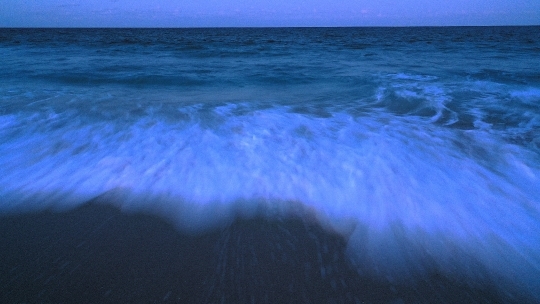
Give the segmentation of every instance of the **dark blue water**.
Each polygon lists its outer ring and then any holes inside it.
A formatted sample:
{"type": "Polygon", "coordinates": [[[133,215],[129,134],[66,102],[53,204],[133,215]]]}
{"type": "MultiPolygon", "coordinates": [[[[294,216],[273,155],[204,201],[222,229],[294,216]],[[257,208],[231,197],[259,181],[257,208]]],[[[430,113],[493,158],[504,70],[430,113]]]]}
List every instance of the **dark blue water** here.
{"type": "Polygon", "coordinates": [[[359,273],[393,282],[413,280],[432,270],[472,285],[488,280],[507,293],[523,294],[539,300],[540,288],[540,27],[460,27],[448,28],[153,29],[1,29],[0,38],[0,213],[48,209],[67,210],[95,199],[112,202],[123,210],[158,213],[170,219],[183,231],[199,231],[228,224],[237,217],[266,216],[272,218],[309,215],[325,228],[345,236],[350,259],[357,264],[359,273]]]}

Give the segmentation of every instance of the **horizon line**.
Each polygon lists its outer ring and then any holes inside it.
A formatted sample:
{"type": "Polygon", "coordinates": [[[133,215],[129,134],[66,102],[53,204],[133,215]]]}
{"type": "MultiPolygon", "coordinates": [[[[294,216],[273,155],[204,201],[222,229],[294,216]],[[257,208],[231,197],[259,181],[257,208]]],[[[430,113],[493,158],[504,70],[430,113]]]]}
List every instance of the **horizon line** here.
{"type": "Polygon", "coordinates": [[[461,27],[536,27],[540,26],[540,22],[539,24],[521,25],[510,24],[494,25],[346,25],[324,26],[264,26],[180,26],[176,27],[172,26],[98,26],[0,26],[0,29],[220,29],[218,28],[227,29],[254,29],[287,28],[438,28],[461,27]]]}

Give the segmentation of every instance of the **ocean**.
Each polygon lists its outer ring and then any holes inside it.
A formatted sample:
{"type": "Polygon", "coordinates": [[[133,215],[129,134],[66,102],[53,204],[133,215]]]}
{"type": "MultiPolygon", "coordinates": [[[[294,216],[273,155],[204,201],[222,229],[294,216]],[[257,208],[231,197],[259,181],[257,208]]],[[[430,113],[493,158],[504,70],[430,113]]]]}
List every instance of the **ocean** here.
{"type": "Polygon", "coordinates": [[[540,26],[522,27],[295,28],[78,29],[0,29],[0,232],[4,245],[0,253],[2,302],[167,302],[236,303],[287,302],[296,303],[427,302],[540,302],[540,59],[540,26]]]}

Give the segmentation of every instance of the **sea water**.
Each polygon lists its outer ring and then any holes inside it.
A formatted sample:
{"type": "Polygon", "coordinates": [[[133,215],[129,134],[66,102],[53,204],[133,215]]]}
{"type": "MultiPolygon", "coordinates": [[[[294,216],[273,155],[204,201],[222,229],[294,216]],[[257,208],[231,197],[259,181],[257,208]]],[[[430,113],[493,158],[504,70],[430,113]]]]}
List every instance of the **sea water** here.
{"type": "Polygon", "coordinates": [[[382,280],[401,282],[436,273],[473,285],[489,282],[504,292],[522,294],[539,301],[540,289],[540,27],[450,27],[446,28],[252,28],[158,29],[1,29],[0,38],[0,213],[7,214],[48,209],[67,210],[91,201],[109,202],[126,211],[158,213],[184,231],[197,232],[226,225],[236,218],[306,216],[348,240],[348,253],[361,274],[382,280]]]}

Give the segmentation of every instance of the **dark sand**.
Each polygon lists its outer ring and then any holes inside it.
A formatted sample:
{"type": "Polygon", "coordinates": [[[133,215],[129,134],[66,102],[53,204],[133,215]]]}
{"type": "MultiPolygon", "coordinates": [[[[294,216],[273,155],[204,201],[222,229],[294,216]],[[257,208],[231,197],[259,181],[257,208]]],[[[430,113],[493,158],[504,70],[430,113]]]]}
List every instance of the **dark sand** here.
{"type": "Polygon", "coordinates": [[[386,303],[430,302],[435,303],[484,303],[505,301],[490,288],[470,289],[465,284],[435,275],[405,285],[395,285],[360,276],[345,255],[346,242],[339,236],[325,231],[317,225],[298,219],[263,219],[237,220],[232,225],[198,235],[180,234],[173,226],[154,216],[139,214],[125,214],[112,207],[94,204],[88,204],[75,210],[61,213],[47,212],[0,217],[0,303],[151,303],[155,302],[208,303],[386,303]]]}

